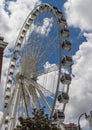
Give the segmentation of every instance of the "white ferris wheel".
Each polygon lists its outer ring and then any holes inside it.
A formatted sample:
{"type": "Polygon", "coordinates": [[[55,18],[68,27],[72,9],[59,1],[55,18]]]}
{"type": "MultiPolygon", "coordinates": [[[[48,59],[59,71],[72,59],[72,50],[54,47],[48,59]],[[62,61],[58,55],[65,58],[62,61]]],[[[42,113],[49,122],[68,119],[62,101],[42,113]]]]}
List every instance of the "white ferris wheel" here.
{"type": "MultiPolygon", "coordinates": [[[[71,70],[72,60],[70,36],[68,27],[64,16],[61,11],[51,5],[47,4],[42,4],[35,7],[35,8],[28,16],[25,21],[20,31],[17,39],[15,45],[11,60],[9,65],[6,84],[5,88],[4,107],[4,112],[3,117],[0,124],[0,129],[8,130],[12,130],[18,125],[19,121],[18,122],[19,117],[27,118],[28,117],[32,117],[32,111],[35,110],[39,111],[44,109],[44,110],[49,116],[49,118],[54,120],[63,122],[65,117],[64,112],[67,102],[68,104],[69,98],[68,94],[69,90],[69,86],[71,82],[71,70]]],[[[18,129],[21,130],[23,129],[18,129]]]]}

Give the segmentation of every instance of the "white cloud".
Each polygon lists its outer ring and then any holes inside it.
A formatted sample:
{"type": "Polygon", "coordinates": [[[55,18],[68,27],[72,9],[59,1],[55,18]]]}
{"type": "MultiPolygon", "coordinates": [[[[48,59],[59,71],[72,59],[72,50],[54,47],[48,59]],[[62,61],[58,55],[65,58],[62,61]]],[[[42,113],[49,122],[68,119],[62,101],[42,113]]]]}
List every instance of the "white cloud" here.
{"type": "MultiPolygon", "coordinates": [[[[70,87],[70,91],[69,96],[70,94],[70,99],[69,103],[66,108],[66,121],[75,121],[75,123],[78,119],[79,115],[83,113],[83,112],[87,112],[88,113],[91,109],[92,111],[92,32],[91,34],[92,30],[92,9],[91,10],[92,1],[90,0],[84,0],[86,1],[80,0],[66,0],[68,1],[64,4],[66,16],[67,18],[68,24],[71,26],[80,28],[83,34],[86,39],[79,47],[79,49],[73,57],[74,61],[74,65],[72,67],[72,71],[75,76],[72,80],[72,83],[70,87]],[[87,32],[89,33],[84,33],[87,32]]],[[[82,120],[82,126],[83,126],[85,130],[87,129],[88,124],[82,120]]]]}
{"type": "Polygon", "coordinates": [[[39,25],[38,28],[36,26],[37,30],[35,30],[39,33],[40,31],[40,34],[45,35],[47,36],[52,26],[53,18],[45,18],[43,19],[43,23],[40,27],[39,25]]]}
{"type": "Polygon", "coordinates": [[[73,58],[74,60],[74,65],[72,67],[72,72],[75,76],[72,80],[71,86],[70,87],[70,91],[69,96],[70,94],[70,99],[69,103],[66,108],[66,120],[69,121],[69,120],[73,121],[73,120],[77,121],[77,120],[80,115],[80,114],[85,113],[83,112],[89,113],[90,110],[92,110],[92,38],[92,34],[85,34],[87,33],[83,34],[86,36],[87,41],[82,43],[79,48],[79,50],[78,50],[73,58]]]}
{"type": "Polygon", "coordinates": [[[67,16],[68,24],[74,26],[74,27],[78,27],[82,30],[86,30],[87,31],[92,30],[92,12],[91,14],[92,10],[92,1],[90,0],[84,0],[86,1],[82,0],[68,0],[64,5],[65,9],[66,9],[65,11],[67,16]]]}

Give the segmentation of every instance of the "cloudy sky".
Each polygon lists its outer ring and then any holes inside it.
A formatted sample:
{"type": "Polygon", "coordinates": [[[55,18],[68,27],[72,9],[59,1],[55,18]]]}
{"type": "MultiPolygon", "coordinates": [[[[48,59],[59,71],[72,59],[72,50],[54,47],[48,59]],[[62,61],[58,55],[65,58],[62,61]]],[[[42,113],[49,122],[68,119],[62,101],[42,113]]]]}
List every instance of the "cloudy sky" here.
{"type": "MultiPolygon", "coordinates": [[[[66,122],[71,121],[71,122],[75,121],[76,122],[80,114],[84,112],[89,113],[90,110],[92,110],[92,60],[92,12],[92,0],[43,0],[0,0],[0,35],[1,35],[5,37],[5,42],[6,40],[9,44],[5,51],[5,54],[9,56],[11,53],[11,47],[13,47],[19,31],[21,26],[23,23],[26,17],[29,13],[34,7],[36,5],[42,2],[47,2],[53,5],[58,7],[64,13],[68,23],[70,31],[72,44],[73,44],[73,52],[72,50],[74,63],[72,67],[72,72],[74,76],[72,80],[72,83],[70,87],[70,99],[69,103],[66,108],[66,122]]],[[[3,72],[4,76],[6,74],[7,70],[7,66],[9,59],[4,57],[3,72]]],[[[81,123],[84,130],[89,129],[88,126],[87,122],[84,120],[82,120],[81,123]]],[[[6,80],[2,76],[2,81],[6,80]]]]}

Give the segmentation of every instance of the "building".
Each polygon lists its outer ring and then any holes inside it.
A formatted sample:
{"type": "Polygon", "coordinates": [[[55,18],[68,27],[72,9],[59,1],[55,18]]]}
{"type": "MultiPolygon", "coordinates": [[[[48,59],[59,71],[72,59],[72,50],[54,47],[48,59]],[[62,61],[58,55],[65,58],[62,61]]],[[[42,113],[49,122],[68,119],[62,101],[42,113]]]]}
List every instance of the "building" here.
{"type": "Polygon", "coordinates": [[[79,130],[77,125],[73,123],[68,123],[70,124],[64,124],[64,126],[65,130],[79,130]]]}
{"type": "Polygon", "coordinates": [[[4,42],[4,37],[0,36],[0,79],[1,81],[1,76],[2,66],[3,54],[3,52],[8,43],[6,42],[4,42]]]}

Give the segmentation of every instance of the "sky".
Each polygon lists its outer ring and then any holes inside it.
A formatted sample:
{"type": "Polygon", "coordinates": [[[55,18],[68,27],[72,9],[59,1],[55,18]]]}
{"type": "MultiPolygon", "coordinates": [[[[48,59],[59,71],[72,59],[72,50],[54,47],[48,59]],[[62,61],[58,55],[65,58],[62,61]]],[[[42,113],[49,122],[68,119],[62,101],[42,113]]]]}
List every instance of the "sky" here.
{"type": "MultiPolygon", "coordinates": [[[[65,111],[66,117],[66,122],[70,121],[71,122],[75,121],[76,122],[80,114],[85,112],[88,113],[92,110],[92,60],[92,12],[92,1],[90,0],[79,0],[0,0],[0,34],[5,37],[5,42],[6,40],[9,44],[8,46],[5,50],[5,54],[9,55],[7,56],[9,57],[11,53],[12,47],[13,47],[17,37],[20,28],[28,14],[34,7],[36,3],[37,4],[43,2],[52,4],[54,6],[58,7],[64,14],[67,20],[68,26],[69,26],[72,44],[72,48],[73,60],[74,63],[72,67],[72,72],[74,76],[73,75],[72,82],[70,88],[69,94],[70,100],[66,108],[66,113],[65,111]]],[[[5,82],[4,76],[6,75],[9,61],[9,58],[8,58],[4,57],[3,62],[3,71],[2,82],[5,82]]],[[[82,118],[81,123],[83,130],[89,129],[87,121],[83,120],[82,118]]]]}

